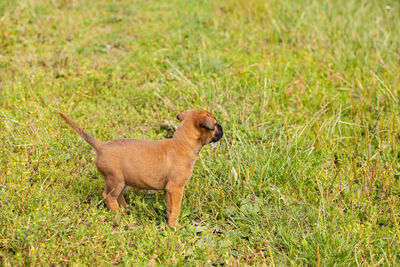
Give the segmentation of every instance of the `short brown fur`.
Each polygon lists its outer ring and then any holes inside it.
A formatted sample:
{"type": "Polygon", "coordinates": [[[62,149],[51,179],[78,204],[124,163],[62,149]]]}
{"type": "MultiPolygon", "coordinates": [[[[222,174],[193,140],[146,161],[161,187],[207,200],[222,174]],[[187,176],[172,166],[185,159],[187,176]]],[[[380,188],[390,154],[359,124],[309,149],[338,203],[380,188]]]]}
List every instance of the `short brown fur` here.
{"type": "Polygon", "coordinates": [[[102,142],[92,137],[86,133],[64,114],[60,113],[61,117],[86,141],[96,149],[96,166],[103,175],[106,181],[105,189],[102,195],[108,208],[123,212],[119,206],[127,207],[124,197],[124,190],[127,185],[141,189],[154,189],[166,191],[168,226],[174,226],[179,215],[184,188],[192,174],[194,164],[201,147],[209,143],[218,141],[223,136],[223,130],[211,113],[203,110],[193,109],[180,113],[177,117],[180,123],[172,139],[158,140],[120,139],[107,142],[102,142]]]}

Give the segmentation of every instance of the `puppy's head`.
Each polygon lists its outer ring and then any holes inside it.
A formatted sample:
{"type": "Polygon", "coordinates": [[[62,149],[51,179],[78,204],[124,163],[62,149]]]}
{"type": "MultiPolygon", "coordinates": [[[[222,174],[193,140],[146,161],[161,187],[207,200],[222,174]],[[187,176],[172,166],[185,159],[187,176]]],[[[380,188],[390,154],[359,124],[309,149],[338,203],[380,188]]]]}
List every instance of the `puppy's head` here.
{"type": "Polygon", "coordinates": [[[213,142],[217,142],[222,138],[223,134],[223,130],[221,126],[217,122],[214,116],[210,113],[204,110],[192,109],[193,110],[188,110],[181,113],[177,115],[177,119],[182,123],[188,124],[197,134],[199,141],[204,145],[213,142]]]}

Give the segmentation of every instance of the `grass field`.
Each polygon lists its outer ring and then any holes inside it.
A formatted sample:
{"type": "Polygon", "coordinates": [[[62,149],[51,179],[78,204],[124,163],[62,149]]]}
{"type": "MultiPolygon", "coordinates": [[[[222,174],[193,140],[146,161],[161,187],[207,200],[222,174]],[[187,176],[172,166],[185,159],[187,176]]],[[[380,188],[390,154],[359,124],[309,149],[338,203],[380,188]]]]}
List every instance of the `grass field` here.
{"type": "Polygon", "coordinates": [[[400,265],[400,105],[400,1],[337,0],[278,1],[236,0],[201,1],[105,0],[1,0],[0,5],[0,265],[74,265],[98,266],[111,264],[130,265],[302,265],[400,265]],[[224,127],[225,135],[222,141],[203,148],[185,192],[180,219],[181,226],[174,229],[167,227],[164,192],[152,193],[131,189],[127,193],[129,206],[126,217],[107,210],[101,197],[105,182],[94,166],[94,151],[59,118],[57,111],[64,112],[95,137],[104,141],[123,137],[161,139],[172,133],[159,127],[164,119],[176,124],[175,115],[189,108],[203,108],[212,112],[224,127]]]}

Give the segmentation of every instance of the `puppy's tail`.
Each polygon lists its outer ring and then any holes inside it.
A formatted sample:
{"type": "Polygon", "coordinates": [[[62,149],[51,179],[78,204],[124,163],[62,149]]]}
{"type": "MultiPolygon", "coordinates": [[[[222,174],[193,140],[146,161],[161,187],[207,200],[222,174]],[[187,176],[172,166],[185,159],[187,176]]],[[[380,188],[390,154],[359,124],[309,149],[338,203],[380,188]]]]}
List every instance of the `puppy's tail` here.
{"type": "Polygon", "coordinates": [[[100,141],[89,135],[85,132],[63,113],[59,113],[59,114],[75,131],[88,143],[97,150],[97,149],[104,143],[100,141]]]}

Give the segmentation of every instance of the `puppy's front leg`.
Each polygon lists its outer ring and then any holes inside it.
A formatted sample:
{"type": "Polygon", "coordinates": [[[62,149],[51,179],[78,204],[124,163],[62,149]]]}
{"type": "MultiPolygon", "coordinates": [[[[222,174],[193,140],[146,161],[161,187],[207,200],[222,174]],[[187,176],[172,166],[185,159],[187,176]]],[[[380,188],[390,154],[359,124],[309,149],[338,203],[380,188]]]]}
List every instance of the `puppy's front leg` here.
{"type": "Polygon", "coordinates": [[[178,217],[180,213],[180,211],[183,193],[184,187],[185,186],[167,185],[166,189],[167,205],[167,211],[168,225],[171,227],[175,226],[178,217]]]}

